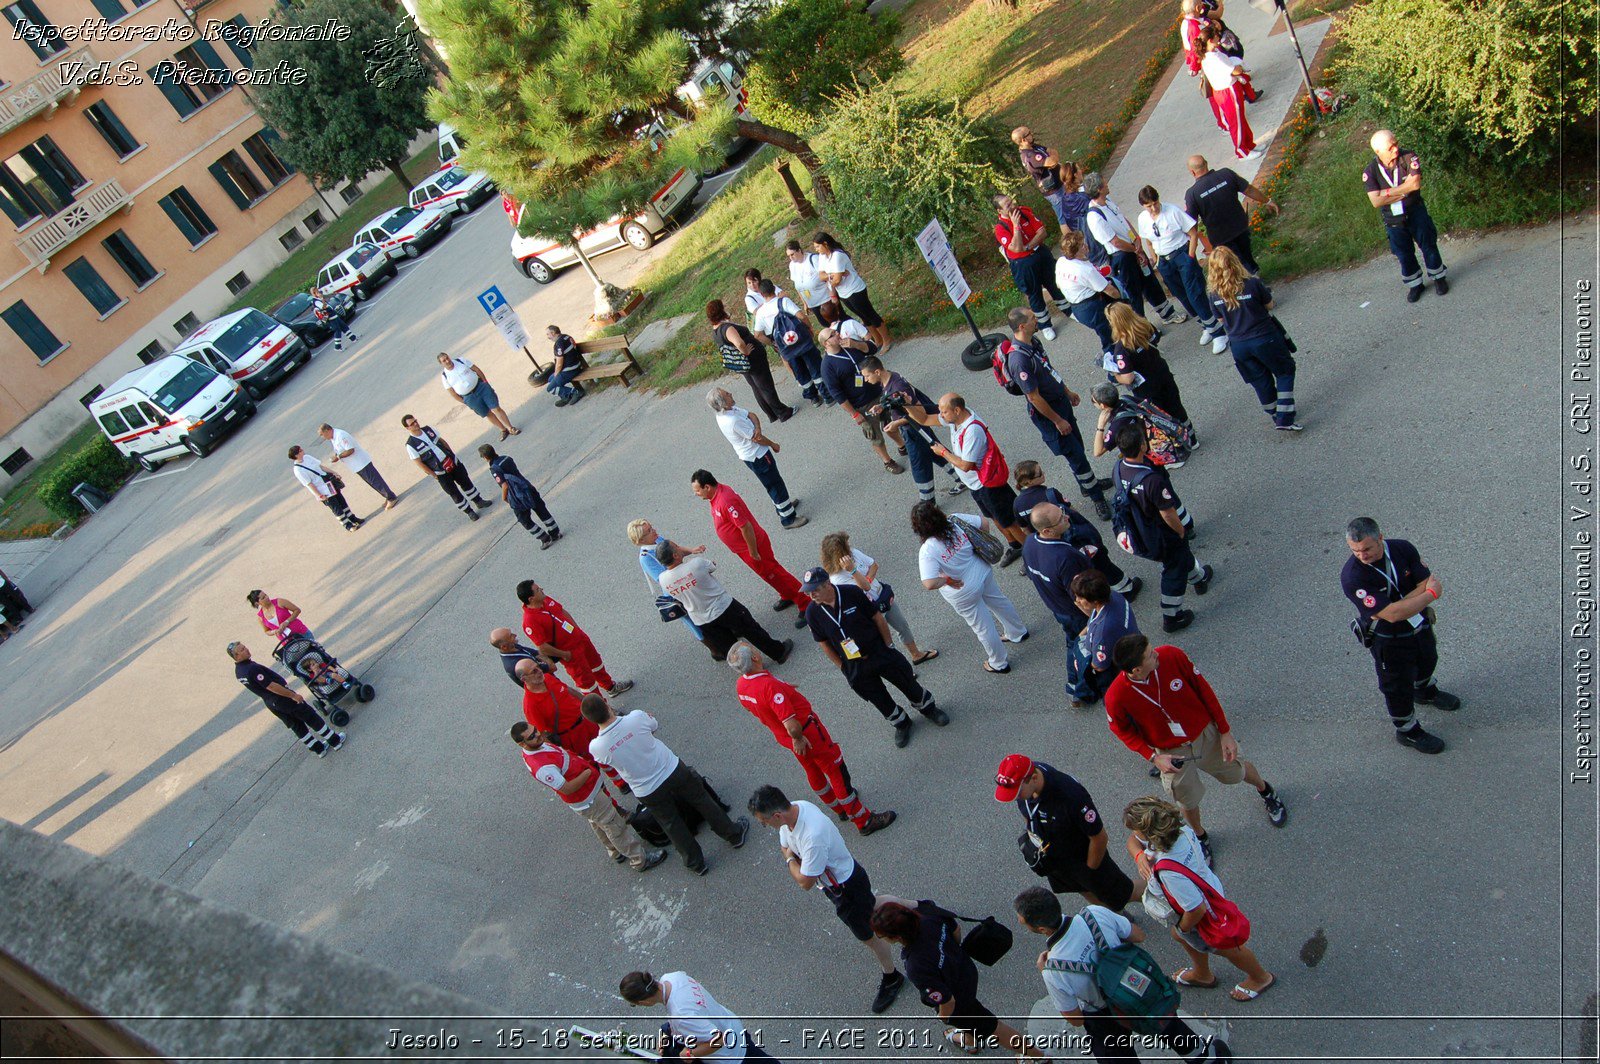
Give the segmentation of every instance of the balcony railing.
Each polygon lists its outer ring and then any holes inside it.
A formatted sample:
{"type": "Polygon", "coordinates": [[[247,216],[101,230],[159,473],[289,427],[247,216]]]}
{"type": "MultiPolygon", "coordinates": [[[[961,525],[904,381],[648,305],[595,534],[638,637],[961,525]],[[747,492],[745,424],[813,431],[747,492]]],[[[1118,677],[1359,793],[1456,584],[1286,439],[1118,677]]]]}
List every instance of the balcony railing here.
{"type": "Polygon", "coordinates": [[[95,60],[88,45],[64,55],[50,66],[22,82],[0,89],[0,135],[38,114],[52,112],[63,99],[74,96],[94,69],[95,60]]]}
{"type": "Polygon", "coordinates": [[[65,209],[40,222],[14,243],[41,273],[45,272],[53,255],[118,210],[132,207],[132,198],[114,178],[94,187],[65,209]]]}

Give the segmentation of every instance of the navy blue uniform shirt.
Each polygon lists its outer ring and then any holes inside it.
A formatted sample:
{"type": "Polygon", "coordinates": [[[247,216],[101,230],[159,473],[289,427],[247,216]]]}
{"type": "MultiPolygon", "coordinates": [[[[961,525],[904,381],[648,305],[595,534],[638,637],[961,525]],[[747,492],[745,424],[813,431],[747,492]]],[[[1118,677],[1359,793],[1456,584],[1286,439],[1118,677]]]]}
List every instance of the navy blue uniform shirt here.
{"type": "Polygon", "coordinates": [[[914,908],[921,918],[918,939],[902,949],[902,960],[906,976],[918,990],[924,1004],[936,1008],[950,1001],[959,1002],[954,1015],[962,1015],[961,1004],[976,1003],[978,976],[975,964],[966,954],[955,934],[958,926],[953,914],[930,901],[922,900],[914,908]]]}
{"type": "Polygon", "coordinates": [[[1092,546],[1103,549],[1104,542],[1098,529],[1066,500],[1057,490],[1046,485],[1035,485],[1016,494],[1016,506],[1019,522],[1026,532],[1032,530],[1030,515],[1033,508],[1042,503],[1049,502],[1061,507],[1068,517],[1067,541],[1077,546],[1092,546]]]}
{"type": "Polygon", "coordinates": [[[1086,623],[1082,636],[1091,667],[1100,672],[1114,668],[1112,652],[1118,640],[1127,635],[1140,633],[1131,605],[1121,593],[1112,590],[1108,603],[1086,623]]]}
{"type": "MultiPolygon", "coordinates": [[[[1401,539],[1385,538],[1385,557],[1371,566],[1350,555],[1341,571],[1341,584],[1346,596],[1356,606],[1362,622],[1370,622],[1376,614],[1395,602],[1405,598],[1430,577],[1432,573],[1423,562],[1417,549],[1411,542],[1401,539]]],[[[1410,619],[1396,622],[1377,620],[1374,631],[1380,635],[1405,635],[1428,626],[1420,613],[1414,619],[1421,623],[1413,625],[1410,619]]]]}
{"type": "Polygon", "coordinates": [[[1054,614],[1064,618],[1072,636],[1076,636],[1087,619],[1077,608],[1070,591],[1071,580],[1079,573],[1093,568],[1092,564],[1079,548],[1064,540],[1047,540],[1032,532],[1024,542],[1022,559],[1028,574],[1043,601],[1054,614]]]}
{"type": "Polygon", "coordinates": [[[1119,460],[1114,470],[1114,482],[1129,484],[1130,505],[1138,511],[1137,519],[1141,521],[1141,528],[1159,537],[1162,548],[1181,541],[1184,537],[1173,531],[1161,515],[1161,511],[1177,509],[1180,501],[1165,471],[1149,462],[1148,455],[1145,461],[1137,462],[1124,458],[1119,460]]]}
{"type": "Polygon", "coordinates": [[[853,405],[858,412],[863,412],[876,403],[884,392],[880,386],[866,382],[859,372],[859,360],[863,355],[848,348],[844,348],[837,354],[824,352],[822,359],[823,378],[830,391],[836,396],[842,397],[853,405]]]}
{"type": "Polygon", "coordinates": [[[836,600],[830,607],[815,599],[806,610],[806,619],[815,640],[820,643],[830,643],[842,659],[848,659],[840,644],[845,638],[853,639],[862,655],[869,656],[883,649],[885,645],[876,623],[879,610],[867,597],[866,593],[856,585],[833,585],[837,596],[836,600]]]}
{"type": "Polygon", "coordinates": [[[1230,340],[1248,340],[1268,337],[1276,335],[1270,320],[1268,305],[1272,299],[1271,290],[1256,277],[1247,277],[1237,300],[1237,305],[1230,309],[1222,298],[1212,293],[1207,293],[1215,309],[1224,322],[1225,330],[1230,340]]]}
{"type": "Polygon", "coordinates": [[[258,696],[268,705],[284,706],[293,704],[293,700],[270,690],[269,685],[274,683],[287,688],[288,684],[284,677],[264,665],[252,660],[243,662],[236,662],[235,669],[236,677],[245,688],[258,696]]]}
{"type": "MultiPolygon", "coordinates": [[[[1025,396],[1037,392],[1052,409],[1065,418],[1075,421],[1065,385],[1051,364],[1038,340],[1026,345],[1014,337],[1010,341],[1011,347],[1006,359],[1006,371],[1025,396]]],[[[1042,417],[1030,403],[1028,408],[1030,416],[1037,418],[1042,417]]]]}
{"type": "Polygon", "coordinates": [[[1028,832],[1034,837],[1034,844],[1050,863],[1066,862],[1080,864],[1085,863],[1090,839],[1103,833],[1104,827],[1091,796],[1074,777],[1042,762],[1035,762],[1035,767],[1043,772],[1044,783],[1039,795],[1032,799],[1016,798],[1016,806],[1026,820],[1028,832]]]}

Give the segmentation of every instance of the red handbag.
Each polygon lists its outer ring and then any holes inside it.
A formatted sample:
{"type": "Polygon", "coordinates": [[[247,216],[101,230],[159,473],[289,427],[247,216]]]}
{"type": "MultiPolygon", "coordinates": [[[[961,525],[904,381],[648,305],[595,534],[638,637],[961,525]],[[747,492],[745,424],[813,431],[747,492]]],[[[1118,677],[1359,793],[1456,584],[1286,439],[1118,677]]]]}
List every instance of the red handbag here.
{"type": "Polygon", "coordinates": [[[986,426],[975,418],[973,422],[983,429],[990,442],[978,467],[977,472],[981,485],[986,488],[995,488],[1009,483],[1010,473],[1009,467],[997,442],[986,426]]]}
{"type": "MultiPolygon", "coordinates": [[[[1225,950],[1242,946],[1249,940],[1250,922],[1238,906],[1216,891],[1205,879],[1183,864],[1170,858],[1163,858],[1155,863],[1152,870],[1153,877],[1162,871],[1175,871],[1189,879],[1204,894],[1207,911],[1195,929],[1206,944],[1214,949],[1225,950]]],[[[1162,885],[1162,891],[1175,913],[1184,912],[1162,885]]]]}

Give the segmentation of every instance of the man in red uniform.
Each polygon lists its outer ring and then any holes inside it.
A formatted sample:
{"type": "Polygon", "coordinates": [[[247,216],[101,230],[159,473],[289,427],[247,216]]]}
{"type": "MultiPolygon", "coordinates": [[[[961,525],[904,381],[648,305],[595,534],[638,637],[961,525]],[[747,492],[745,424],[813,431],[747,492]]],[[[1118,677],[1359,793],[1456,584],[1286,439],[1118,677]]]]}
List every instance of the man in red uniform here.
{"type": "Polygon", "coordinates": [[[869,835],[895,822],[895,811],[869,812],[858,797],[841,751],[806,698],[795,687],[776,678],[766,669],[764,659],[749,643],[741,641],[731,648],[727,657],[728,664],[741,674],[735,689],[741,705],[770,730],[777,742],[795,755],[819,799],[841,819],[854,823],[861,835],[869,835]]]}
{"type": "Polygon", "coordinates": [[[1214,690],[1183,651],[1173,646],[1153,647],[1143,634],[1128,634],[1115,643],[1112,657],[1119,672],[1104,695],[1109,728],[1128,748],[1155,765],[1166,793],[1178,804],[1211,862],[1211,848],[1200,818],[1199,803],[1205,789],[1198,772],[1203,772],[1224,784],[1250,783],[1260,794],[1273,826],[1284,826],[1288,810],[1252,763],[1239,758],[1239,746],[1214,690]]]}
{"type": "Polygon", "coordinates": [[[773,609],[781,610],[793,605],[798,607],[797,627],[805,627],[804,615],[812,600],[800,588],[798,579],[776,561],[768,535],[754,519],[745,501],[728,485],[721,485],[710,472],[700,468],[691,475],[691,488],[697,496],[710,503],[716,536],[781,596],[773,609]]]}
{"type": "MultiPolygon", "coordinates": [[[[580,699],[553,674],[545,674],[533,659],[524,659],[515,666],[516,678],[523,688],[523,712],[526,722],[555,745],[585,758],[589,757],[589,743],[598,735],[598,727],[582,716],[580,699]]],[[[605,773],[612,783],[625,792],[628,787],[613,770],[605,767],[605,773]]]]}
{"type": "Polygon", "coordinates": [[[524,632],[537,649],[549,660],[561,662],[574,684],[582,694],[599,691],[609,697],[625,693],[634,686],[631,680],[615,681],[606,670],[602,660],[590,637],[578,627],[561,604],[547,595],[542,587],[530,579],[517,584],[516,595],[524,607],[522,623],[524,632]]]}
{"type": "Polygon", "coordinates": [[[575,812],[584,817],[617,863],[628,862],[636,871],[644,872],[662,863],[667,856],[664,850],[647,850],[638,836],[630,828],[620,808],[593,761],[553,743],[550,736],[520,720],[510,728],[509,737],[518,744],[530,773],[575,812]]]}

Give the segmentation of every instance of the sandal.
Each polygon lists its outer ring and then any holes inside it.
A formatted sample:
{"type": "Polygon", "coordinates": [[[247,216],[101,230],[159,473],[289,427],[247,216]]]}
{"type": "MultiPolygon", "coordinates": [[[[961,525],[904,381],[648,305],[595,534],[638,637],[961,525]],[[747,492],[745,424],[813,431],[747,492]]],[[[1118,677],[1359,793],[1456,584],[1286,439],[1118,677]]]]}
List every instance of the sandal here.
{"type": "Polygon", "coordinates": [[[1230,992],[1230,996],[1234,1001],[1245,1002],[1254,1001],[1276,984],[1275,974],[1266,985],[1256,990],[1251,990],[1237,983],[1230,992]]]}
{"type": "Polygon", "coordinates": [[[918,665],[936,658],[940,655],[938,649],[933,649],[922,652],[919,656],[914,656],[911,660],[914,665],[918,665]]]}
{"type": "Polygon", "coordinates": [[[1210,982],[1201,982],[1184,978],[1186,974],[1192,972],[1194,968],[1186,967],[1173,974],[1173,981],[1182,987],[1198,989],[1210,989],[1215,988],[1219,985],[1219,981],[1214,974],[1210,982]]]}
{"type": "Polygon", "coordinates": [[[1005,674],[1011,671],[1009,664],[1001,668],[994,668],[986,660],[983,664],[983,669],[988,672],[994,674],[1005,674]]]}

